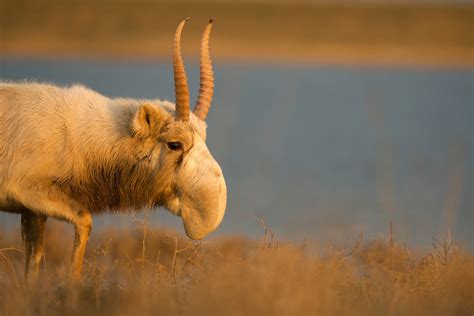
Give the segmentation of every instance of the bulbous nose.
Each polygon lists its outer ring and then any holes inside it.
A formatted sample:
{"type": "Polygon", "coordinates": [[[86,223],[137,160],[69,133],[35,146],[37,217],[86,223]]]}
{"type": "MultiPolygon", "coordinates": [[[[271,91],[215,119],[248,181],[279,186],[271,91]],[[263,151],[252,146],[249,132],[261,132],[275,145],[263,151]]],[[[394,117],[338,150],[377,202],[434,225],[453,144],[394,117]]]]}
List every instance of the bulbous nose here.
{"type": "Polygon", "coordinates": [[[185,231],[189,238],[194,239],[201,239],[217,228],[223,219],[226,207],[227,199],[227,189],[224,177],[221,169],[219,165],[212,156],[203,140],[199,137],[195,137],[193,149],[188,153],[179,170],[177,182],[177,186],[181,189],[182,194],[179,198],[179,212],[183,220],[185,231]]]}
{"type": "Polygon", "coordinates": [[[216,164],[218,169],[209,176],[214,178],[204,182],[193,192],[190,203],[183,204],[181,210],[181,215],[186,233],[188,237],[194,240],[200,240],[213,231],[219,226],[223,219],[225,212],[227,200],[227,189],[225,181],[219,166],[216,164]]]}
{"type": "Polygon", "coordinates": [[[213,230],[214,230],[219,226],[222,221],[225,214],[226,205],[227,201],[227,189],[225,180],[219,166],[219,170],[216,174],[219,178],[219,182],[218,197],[216,209],[217,215],[215,223],[212,229],[213,230]]]}

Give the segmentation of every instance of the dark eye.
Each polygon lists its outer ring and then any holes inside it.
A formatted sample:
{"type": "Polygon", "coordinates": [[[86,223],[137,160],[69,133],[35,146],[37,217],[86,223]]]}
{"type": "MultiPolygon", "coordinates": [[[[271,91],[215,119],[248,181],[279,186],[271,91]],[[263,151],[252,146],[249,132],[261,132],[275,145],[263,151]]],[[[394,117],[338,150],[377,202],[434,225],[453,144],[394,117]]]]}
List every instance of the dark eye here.
{"type": "Polygon", "coordinates": [[[168,142],[167,145],[170,150],[176,151],[182,149],[182,144],[179,142],[168,142]]]}

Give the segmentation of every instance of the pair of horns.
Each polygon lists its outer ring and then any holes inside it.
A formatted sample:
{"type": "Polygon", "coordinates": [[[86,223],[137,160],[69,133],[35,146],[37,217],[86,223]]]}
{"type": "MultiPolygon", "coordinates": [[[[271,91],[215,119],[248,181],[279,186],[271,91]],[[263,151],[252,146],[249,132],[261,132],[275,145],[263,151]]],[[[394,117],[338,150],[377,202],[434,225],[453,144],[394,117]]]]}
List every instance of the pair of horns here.
{"type": "MultiPolygon", "coordinates": [[[[209,38],[212,26],[213,20],[211,18],[203,33],[200,51],[200,84],[199,95],[194,110],[194,114],[202,120],[205,120],[210,108],[214,90],[214,78],[211,60],[209,50],[209,38]]],[[[189,120],[190,111],[189,90],[187,81],[187,77],[181,52],[180,42],[182,30],[185,24],[190,18],[186,18],[180,22],[175,33],[173,49],[173,65],[175,86],[176,108],[176,115],[178,119],[185,121],[189,120]]]]}

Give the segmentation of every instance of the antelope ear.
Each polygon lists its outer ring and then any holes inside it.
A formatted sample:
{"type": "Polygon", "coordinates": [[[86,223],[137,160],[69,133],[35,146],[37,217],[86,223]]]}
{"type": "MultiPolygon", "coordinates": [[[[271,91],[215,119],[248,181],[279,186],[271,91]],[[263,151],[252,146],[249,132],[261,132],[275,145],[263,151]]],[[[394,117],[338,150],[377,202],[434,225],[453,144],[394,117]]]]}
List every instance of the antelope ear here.
{"type": "Polygon", "coordinates": [[[147,137],[152,135],[156,135],[159,133],[162,124],[164,120],[164,114],[151,105],[145,104],[138,109],[133,119],[131,128],[132,128],[132,134],[141,137],[147,137]]]}

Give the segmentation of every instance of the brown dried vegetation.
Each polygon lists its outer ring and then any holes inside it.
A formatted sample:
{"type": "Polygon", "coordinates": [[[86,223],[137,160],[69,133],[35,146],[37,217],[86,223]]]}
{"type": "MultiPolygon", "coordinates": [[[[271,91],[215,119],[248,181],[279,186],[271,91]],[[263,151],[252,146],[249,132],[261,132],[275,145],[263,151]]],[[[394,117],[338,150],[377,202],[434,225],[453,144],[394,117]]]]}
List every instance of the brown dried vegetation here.
{"type": "MultiPolygon", "coordinates": [[[[472,25],[474,6],[467,1],[439,1],[445,4],[429,1],[224,1],[208,0],[152,1],[144,0],[98,1],[24,0],[4,1],[0,2],[0,54],[13,55],[77,56],[82,55],[116,56],[130,58],[163,56],[168,59],[172,33],[177,21],[187,16],[192,17],[193,23],[203,23],[211,16],[215,17],[217,23],[213,35],[212,49],[213,55],[222,59],[233,60],[288,62],[319,62],[359,64],[380,64],[470,66],[474,64],[472,49],[473,42],[472,25]]],[[[185,53],[196,57],[201,29],[190,26],[186,31],[185,53]]]]}
{"type": "Polygon", "coordinates": [[[83,282],[78,285],[68,285],[64,252],[69,252],[67,239],[73,234],[56,225],[48,228],[45,257],[37,284],[26,286],[23,280],[23,251],[17,233],[3,233],[0,237],[0,315],[65,315],[86,314],[143,315],[153,314],[166,315],[428,315],[471,315],[474,311],[474,255],[461,251],[449,238],[439,241],[434,239],[434,246],[431,251],[416,253],[390,240],[363,241],[362,234],[345,249],[317,249],[308,244],[297,245],[276,241],[268,227],[262,241],[252,241],[238,237],[223,237],[204,243],[192,243],[173,233],[148,227],[146,221],[137,221],[139,227],[132,231],[105,229],[95,232],[87,253],[83,282]]]}

